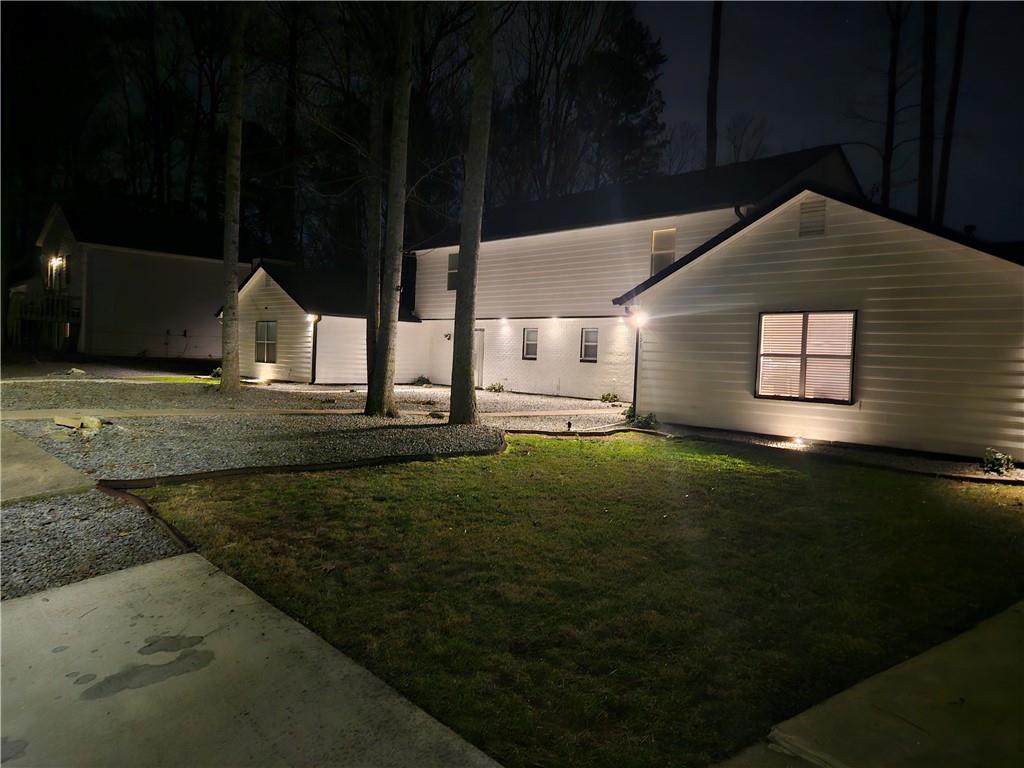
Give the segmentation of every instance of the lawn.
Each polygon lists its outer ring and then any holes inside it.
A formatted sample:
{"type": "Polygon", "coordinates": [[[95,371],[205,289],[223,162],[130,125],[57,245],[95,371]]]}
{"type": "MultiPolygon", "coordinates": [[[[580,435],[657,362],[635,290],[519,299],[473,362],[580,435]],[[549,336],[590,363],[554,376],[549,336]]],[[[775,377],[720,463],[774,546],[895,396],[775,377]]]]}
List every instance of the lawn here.
{"type": "Polygon", "coordinates": [[[192,384],[202,384],[210,386],[219,384],[219,379],[214,379],[207,376],[181,375],[140,375],[128,377],[128,380],[139,381],[150,383],[192,384]]]}
{"type": "Polygon", "coordinates": [[[343,650],[476,745],[507,766],[699,766],[715,762],[763,736],[771,725],[840,690],[954,635],[1024,596],[1024,488],[967,484],[842,465],[804,454],[634,435],[585,440],[517,436],[503,455],[315,474],[274,475],[151,489],[145,495],[206,557],[343,650]]]}

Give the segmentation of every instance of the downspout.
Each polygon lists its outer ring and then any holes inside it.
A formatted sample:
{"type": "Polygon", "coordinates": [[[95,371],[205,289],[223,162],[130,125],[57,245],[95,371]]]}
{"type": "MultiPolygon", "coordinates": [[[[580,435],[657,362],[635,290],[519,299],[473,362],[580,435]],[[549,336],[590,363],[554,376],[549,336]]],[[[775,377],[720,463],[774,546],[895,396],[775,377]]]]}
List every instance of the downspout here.
{"type": "MultiPolygon", "coordinates": [[[[632,403],[634,411],[634,414],[638,414],[637,405],[638,379],[639,356],[640,344],[640,335],[641,329],[639,324],[634,321],[634,326],[636,330],[635,338],[634,359],[632,403]]],[[[627,305],[625,308],[628,318],[632,316],[631,308],[627,305]]]]}
{"type": "Polygon", "coordinates": [[[316,380],[317,348],[318,332],[318,327],[321,317],[318,313],[312,323],[311,350],[311,370],[309,384],[314,384],[316,380]]]}
{"type": "Polygon", "coordinates": [[[81,246],[82,252],[82,278],[80,308],[80,314],[78,348],[78,352],[82,354],[87,354],[89,350],[88,338],[87,333],[89,328],[88,323],[88,298],[89,284],[88,280],[89,264],[88,258],[89,250],[87,246],[81,246]]]}

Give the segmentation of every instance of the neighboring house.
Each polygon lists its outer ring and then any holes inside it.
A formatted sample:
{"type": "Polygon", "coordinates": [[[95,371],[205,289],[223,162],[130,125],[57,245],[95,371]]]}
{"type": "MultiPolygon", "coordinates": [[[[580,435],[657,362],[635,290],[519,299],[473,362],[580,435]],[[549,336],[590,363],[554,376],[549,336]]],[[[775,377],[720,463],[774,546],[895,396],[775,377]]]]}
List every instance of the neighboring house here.
{"type": "MultiPolygon", "coordinates": [[[[219,359],[221,352],[220,324],[215,315],[223,297],[222,231],[218,223],[206,224],[182,217],[157,216],[141,210],[52,206],[38,239],[42,276],[12,287],[6,338],[13,343],[34,344],[95,355],[219,359]]],[[[239,264],[239,280],[251,272],[249,264],[239,264]]],[[[247,256],[255,251],[253,245],[243,247],[247,256]]]]}
{"type": "Polygon", "coordinates": [[[635,398],[638,413],[654,412],[662,422],[789,437],[977,456],[989,447],[1024,455],[1024,273],[1020,251],[993,246],[954,232],[923,226],[911,218],[810,183],[769,203],[614,300],[641,325],[635,398]]]}
{"type": "MultiPolygon", "coordinates": [[[[343,279],[337,272],[306,270],[277,263],[261,262],[239,288],[239,325],[240,371],[243,376],[260,379],[316,383],[360,383],[366,380],[366,359],[365,280],[356,274],[343,279]]],[[[396,382],[412,382],[428,368],[427,350],[422,342],[421,325],[411,312],[407,300],[401,302],[396,361],[396,382]]]]}

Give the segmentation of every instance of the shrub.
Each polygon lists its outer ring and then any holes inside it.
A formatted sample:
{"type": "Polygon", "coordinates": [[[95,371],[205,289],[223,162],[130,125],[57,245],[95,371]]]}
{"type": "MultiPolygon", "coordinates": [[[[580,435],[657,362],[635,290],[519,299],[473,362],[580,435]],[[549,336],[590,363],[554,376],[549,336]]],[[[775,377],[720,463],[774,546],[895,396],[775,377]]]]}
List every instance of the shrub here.
{"type": "Polygon", "coordinates": [[[222,368],[219,366],[213,369],[211,373],[211,377],[218,379],[222,377],[222,368]]]}
{"type": "Polygon", "coordinates": [[[416,377],[412,383],[419,386],[430,385],[432,382],[427,376],[421,375],[416,377]]]}
{"type": "Polygon", "coordinates": [[[645,415],[636,415],[635,407],[632,403],[624,413],[624,417],[627,422],[633,426],[640,429],[651,429],[657,425],[657,418],[652,412],[645,415]]]}
{"type": "Polygon", "coordinates": [[[600,398],[601,402],[612,403],[619,402],[620,399],[617,393],[612,392],[608,392],[602,394],[600,398]]]}
{"type": "Polygon", "coordinates": [[[486,390],[490,392],[501,392],[505,391],[504,385],[499,382],[495,382],[486,386],[486,390]]]}
{"type": "Polygon", "coordinates": [[[982,469],[986,472],[992,473],[1000,475],[1005,474],[1013,470],[1015,466],[1015,462],[1013,456],[992,448],[987,448],[981,462],[982,469]]]}
{"type": "Polygon", "coordinates": [[[632,423],[635,418],[635,405],[630,404],[624,412],[624,417],[626,421],[632,423]]]}

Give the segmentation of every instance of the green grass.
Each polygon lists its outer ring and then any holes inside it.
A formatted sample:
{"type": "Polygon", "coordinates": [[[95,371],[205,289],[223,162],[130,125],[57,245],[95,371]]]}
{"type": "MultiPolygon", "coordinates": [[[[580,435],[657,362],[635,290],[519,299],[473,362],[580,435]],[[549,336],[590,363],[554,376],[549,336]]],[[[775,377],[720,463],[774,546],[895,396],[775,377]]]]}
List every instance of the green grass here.
{"type": "Polygon", "coordinates": [[[842,465],[803,454],[629,435],[600,440],[513,437],[505,454],[330,473],[266,476],[152,489],[146,497],[211,560],[333,643],[462,735],[507,766],[693,766],[710,764],[761,738],[772,724],[959,632],[1019,599],[1024,591],[1024,489],[966,484],[842,465]]]}
{"type": "Polygon", "coordinates": [[[188,375],[140,375],[129,377],[131,380],[158,383],[185,384],[204,384],[210,386],[219,384],[219,379],[212,379],[207,377],[203,377],[188,375]]]}

